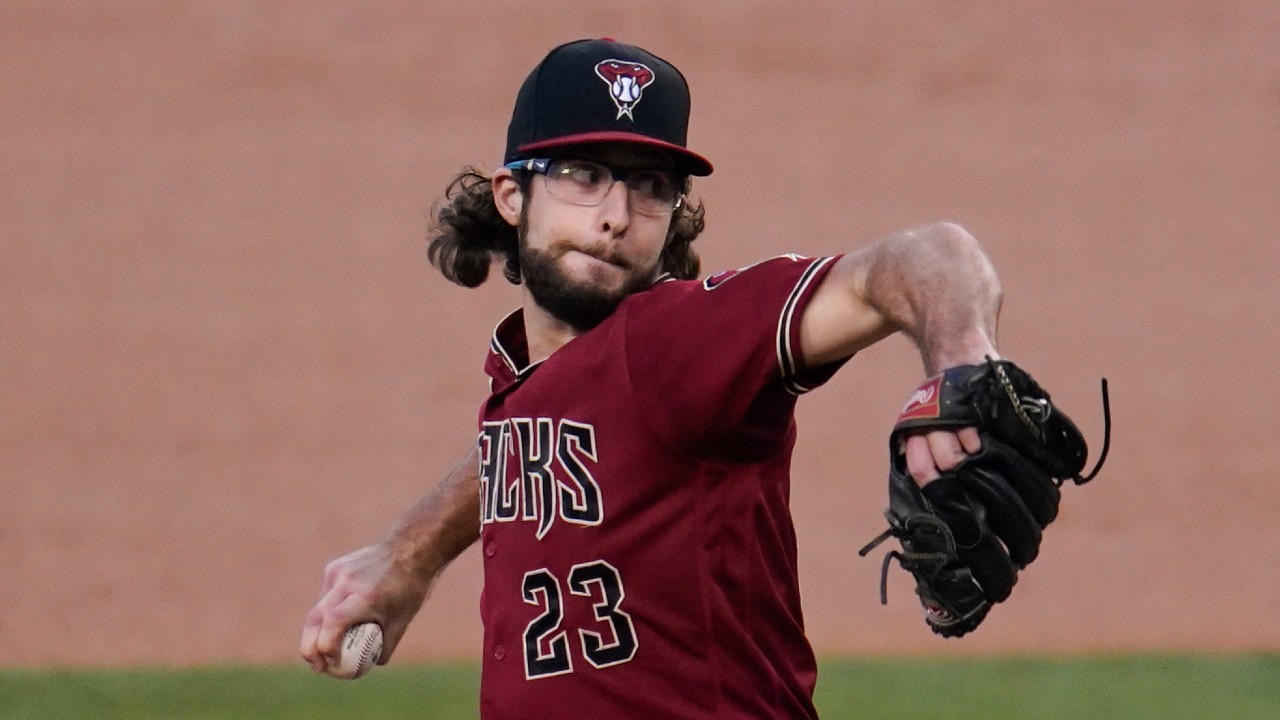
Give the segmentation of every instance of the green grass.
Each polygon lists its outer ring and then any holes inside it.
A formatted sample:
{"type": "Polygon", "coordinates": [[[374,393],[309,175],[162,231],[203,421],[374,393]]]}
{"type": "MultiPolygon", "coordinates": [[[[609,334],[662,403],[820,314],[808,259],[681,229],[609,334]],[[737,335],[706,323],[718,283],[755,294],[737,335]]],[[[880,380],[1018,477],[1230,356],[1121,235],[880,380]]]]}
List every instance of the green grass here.
{"type": "Polygon", "coordinates": [[[49,671],[0,671],[0,720],[41,720],[90,718],[110,720],[373,720],[383,718],[427,718],[445,720],[477,717],[478,665],[391,666],[380,668],[359,681],[340,681],[314,675],[304,664],[279,667],[215,667],[189,670],[49,671]]]}
{"type": "Polygon", "coordinates": [[[842,661],[822,664],[816,698],[823,718],[949,719],[1120,720],[1280,720],[1280,654],[1227,656],[1120,656],[1062,659],[1013,658],[930,661],[842,661]]]}
{"type": "MultiPolygon", "coordinates": [[[[825,720],[857,718],[896,720],[930,719],[1139,720],[1274,720],[1280,717],[1280,654],[1219,656],[1157,655],[1053,659],[1041,658],[999,658],[927,660],[824,660],[816,700],[825,720]]],[[[94,718],[139,720],[230,719],[429,718],[433,720],[475,718],[479,668],[469,664],[385,667],[357,682],[342,682],[314,676],[304,667],[221,667],[187,670],[13,670],[0,672],[0,719],[94,718]]]]}

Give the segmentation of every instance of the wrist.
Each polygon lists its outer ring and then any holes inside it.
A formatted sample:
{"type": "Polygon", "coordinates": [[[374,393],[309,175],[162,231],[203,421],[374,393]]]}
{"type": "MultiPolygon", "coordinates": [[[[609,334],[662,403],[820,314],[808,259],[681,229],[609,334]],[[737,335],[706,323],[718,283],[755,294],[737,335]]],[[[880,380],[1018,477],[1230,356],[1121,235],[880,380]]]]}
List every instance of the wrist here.
{"type": "Polygon", "coordinates": [[[397,528],[382,541],[383,550],[389,562],[402,569],[403,574],[427,582],[438,573],[443,563],[423,536],[412,531],[412,526],[402,527],[397,528]]]}
{"type": "Polygon", "coordinates": [[[1001,359],[991,336],[983,330],[976,328],[968,332],[950,338],[948,342],[940,342],[927,345],[921,352],[927,375],[933,375],[948,368],[963,365],[973,365],[982,363],[988,358],[994,360],[1001,359]]]}

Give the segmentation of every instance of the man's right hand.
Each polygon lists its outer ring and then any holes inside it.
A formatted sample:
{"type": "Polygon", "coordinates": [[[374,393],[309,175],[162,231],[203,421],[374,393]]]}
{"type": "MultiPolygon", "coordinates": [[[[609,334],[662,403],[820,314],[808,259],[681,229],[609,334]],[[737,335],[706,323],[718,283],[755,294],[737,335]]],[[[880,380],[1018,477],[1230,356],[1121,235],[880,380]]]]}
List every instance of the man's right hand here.
{"type": "Polygon", "coordinates": [[[305,618],[300,647],[302,656],[316,673],[323,673],[338,662],[343,635],[349,627],[364,622],[376,622],[382,627],[384,644],[378,664],[386,664],[424,600],[430,581],[400,559],[394,547],[386,542],[363,548],[332,561],[325,567],[321,597],[305,618]]]}
{"type": "Polygon", "coordinates": [[[320,674],[338,663],[343,635],[350,626],[364,622],[376,622],[382,627],[384,644],[378,664],[386,664],[424,600],[434,580],[447,564],[479,539],[479,476],[478,445],[473,443],[436,488],[401,517],[383,542],[361,549],[332,561],[325,567],[321,597],[305,618],[300,648],[302,657],[320,674]]]}

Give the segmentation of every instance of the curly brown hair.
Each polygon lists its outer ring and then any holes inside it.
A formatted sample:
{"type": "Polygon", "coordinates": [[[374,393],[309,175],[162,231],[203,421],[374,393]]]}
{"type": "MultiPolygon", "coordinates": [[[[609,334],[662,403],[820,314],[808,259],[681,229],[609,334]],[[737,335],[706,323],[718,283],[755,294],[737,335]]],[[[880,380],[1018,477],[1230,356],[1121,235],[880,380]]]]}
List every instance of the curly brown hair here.
{"type": "MultiPolygon", "coordinates": [[[[477,287],[487,280],[492,261],[502,259],[503,276],[511,283],[520,284],[522,280],[518,249],[519,229],[510,225],[498,212],[493,197],[491,178],[474,167],[467,167],[448,184],[444,198],[436,207],[434,225],[429,235],[428,260],[450,281],[469,288],[477,287]]],[[[695,279],[700,271],[700,261],[691,244],[705,228],[705,211],[701,202],[694,204],[686,199],[673,213],[667,243],[660,257],[660,270],[679,279],[695,279]]],[[[532,173],[516,172],[515,177],[522,193],[527,194],[532,173]]],[[[686,192],[690,185],[685,179],[686,192]]]]}

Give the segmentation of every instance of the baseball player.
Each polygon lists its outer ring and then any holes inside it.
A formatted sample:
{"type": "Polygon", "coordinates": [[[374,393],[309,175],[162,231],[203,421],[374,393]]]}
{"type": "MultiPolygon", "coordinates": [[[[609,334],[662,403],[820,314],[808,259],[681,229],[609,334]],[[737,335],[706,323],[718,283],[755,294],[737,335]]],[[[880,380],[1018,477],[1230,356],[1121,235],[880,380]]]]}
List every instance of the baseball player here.
{"type": "MultiPolygon", "coordinates": [[[[956,224],[938,224],[899,233],[834,258],[784,255],[701,279],[692,243],[702,229],[703,207],[689,202],[690,177],[711,175],[712,163],[687,147],[689,88],[676,67],[644,49],[610,40],[583,40],[556,47],[535,67],[516,95],[503,165],[490,174],[468,170],[451,184],[430,248],[430,259],[448,279],[472,288],[486,281],[493,260],[522,291],[522,306],[497,323],[484,365],[492,392],[479,409],[477,442],[435,490],[399,520],[386,540],[329,563],[322,596],[303,625],[302,655],[319,672],[336,662],[340,635],[351,624],[374,620],[385,628],[385,664],[440,570],[478,539],[484,566],[481,716],[487,718],[812,718],[816,667],[801,615],[795,536],[788,505],[796,399],[823,384],[856,352],[896,332],[906,333],[919,349],[928,376],[952,368],[1003,368],[994,343],[1001,292],[994,270],[973,238],[956,224]]],[[[898,436],[892,451],[914,487],[928,486],[983,452],[979,422],[919,423],[898,436]]],[[[945,608],[926,606],[937,622],[947,621],[945,608]]]]}

